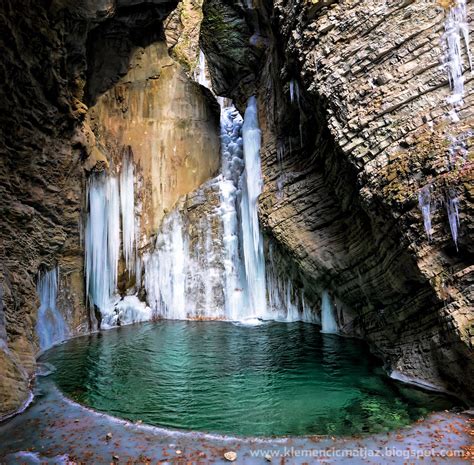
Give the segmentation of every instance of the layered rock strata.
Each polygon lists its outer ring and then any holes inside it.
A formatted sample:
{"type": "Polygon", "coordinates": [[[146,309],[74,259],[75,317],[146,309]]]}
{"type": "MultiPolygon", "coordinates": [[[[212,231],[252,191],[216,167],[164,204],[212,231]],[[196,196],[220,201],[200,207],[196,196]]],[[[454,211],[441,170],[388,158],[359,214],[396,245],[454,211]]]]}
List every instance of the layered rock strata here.
{"type": "Polygon", "coordinates": [[[206,0],[201,40],[214,82],[242,108],[247,97],[257,89],[264,143],[262,154],[265,189],[260,199],[260,215],[268,233],[282,246],[304,277],[307,291],[317,293],[329,287],[338,300],[338,319],[344,333],[365,338],[396,375],[472,398],[472,385],[467,381],[473,374],[472,339],[473,310],[472,303],[472,161],[460,161],[454,170],[448,170],[449,135],[463,133],[472,123],[472,87],[466,73],[466,93],[459,117],[462,123],[453,128],[448,116],[451,107],[445,102],[450,93],[446,70],[441,66],[445,11],[431,2],[352,2],[254,1],[252,8],[222,0],[206,0]],[[418,192],[428,183],[432,184],[435,210],[432,220],[433,241],[428,242],[418,204],[418,192]],[[445,196],[454,189],[460,212],[458,251],[451,236],[445,196]],[[246,56],[260,57],[258,65],[248,66],[252,61],[234,58],[246,56]],[[228,42],[220,40],[216,30],[231,38],[228,42]]]}

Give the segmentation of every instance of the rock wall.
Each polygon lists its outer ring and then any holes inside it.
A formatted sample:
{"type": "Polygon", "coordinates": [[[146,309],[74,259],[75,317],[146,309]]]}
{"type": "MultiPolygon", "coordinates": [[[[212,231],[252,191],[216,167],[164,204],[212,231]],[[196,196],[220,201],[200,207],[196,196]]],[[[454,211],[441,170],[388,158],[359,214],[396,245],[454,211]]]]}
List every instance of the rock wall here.
{"type": "Polygon", "coordinates": [[[182,67],[169,57],[166,44],[161,41],[142,48],[136,48],[130,60],[130,70],[108,91],[99,97],[96,104],[90,108],[87,120],[95,135],[95,150],[100,150],[110,165],[120,161],[120,155],[125,148],[130,148],[142,182],[138,200],[141,204],[141,222],[142,243],[146,244],[157,231],[166,212],[172,209],[178,198],[194,190],[217,173],[220,165],[219,144],[219,114],[218,105],[208,91],[188,78],[182,67]]]}
{"type": "Polygon", "coordinates": [[[117,81],[128,69],[128,58],[122,55],[130,42],[127,35],[121,40],[119,35],[109,55],[119,57],[118,68],[110,67],[111,73],[97,83],[87,79],[92,67],[90,63],[92,42],[100,29],[114,26],[120,31],[127,30],[132,34],[138,31],[143,43],[151,43],[163,36],[163,19],[176,6],[176,2],[163,0],[153,1],[119,0],[84,1],[56,0],[49,2],[6,0],[0,4],[0,42],[4,51],[0,72],[1,77],[0,154],[0,184],[2,221],[0,231],[1,294],[0,321],[0,418],[13,412],[29,399],[29,381],[34,373],[38,342],[35,330],[38,301],[35,281],[39,270],[60,266],[58,305],[65,316],[71,335],[93,330],[84,302],[82,218],[85,171],[98,151],[91,150],[92,133],[85,122],[87,105],[117,81]]]}
{"type": "Polygon", "coordinates": [[[431,2],[321,1],[255,1],[250,9],[237,2],[206,0],[203,9],[211,14],[204,19],[201,40],[214,82],[242,108],[250,95],[257,91],[264,142],[262,153],[265,189],[260,199],[261,219],[268,232],[297,266],[307,288],[315,294],[328,287],[337,298],[339,322],[344,333],[365,338],[384,359],[388,369],[398,376],[473,398],[472,385],[467,381],[473,374],[472,339],[473,308],[472,303],[472,162],[468,160],[449,172],[447,167],[448,131],[462,132],[472,124],[472,87],[467,76],[465,103],[459,115],[462,122],[453,129],[446,117],[450,109],[445,100],[450,91],[445,70],[440,65],[445,11],[431,2]],[[428,243],[418,205],[418,191],[430,182],[438,205],[433,216],[433,240],[428,243]],[[458,251],[451,237],[444,200],[449,190],[455,190],[461,211],[458,251]],[[230,42],[221,41],[216,32],[231,27],[230,42]],[[235,57],[256,56],[258,64],[250,66],[235,57]]]}
{"type": "Polygon", "coordinates": [[[166,39],[170,54],[173,59],[180,63],[190,77],[194,74],[199,62],[199,42],[200,26],[203,17],[202,8],[202,0],[182,0],[174,11],[169,16],[164,23],[166,39]]]}
{"type": "Polygon", "coordinates": [[[4,343],[0,355],[0,416],[14,410],[27,400],[29,378],[34,372],[37,341],[34,329],[39,304],[35,288],[35,278],[40,267],[52,268],[57,262],[64,263],[65,273],[71,277],[81,266],[82,257],[78,225],[81,207],[81,153],[70,141],[75,127],[83,114],[83,108],[77,100],[77,89],[70,89],[65,84],[73,70],[65,65],[69,57],[63,34],[65,25],[53,28],[54,21],[42,6],[34,2],[16,2],[4,1],[0,7],[0,39],[4,53],[1,66],[2,86],[0,136],[0,177],[2,224],[0,229],[2,274],[2,304],[5,321],[4,343]]]}

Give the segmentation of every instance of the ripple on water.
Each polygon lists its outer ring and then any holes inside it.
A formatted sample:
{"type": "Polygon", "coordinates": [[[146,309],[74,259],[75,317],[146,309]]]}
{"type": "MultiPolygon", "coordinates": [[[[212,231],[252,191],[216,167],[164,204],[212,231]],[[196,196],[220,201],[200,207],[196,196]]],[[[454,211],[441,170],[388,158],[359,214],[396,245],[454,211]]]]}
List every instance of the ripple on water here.
{"type": "Polygon", "coordinates": [[[436,393],[423,391],[392,380],[382,371],[379,361],[373,357],[363,342],[320,333],[316,326],[302,323],[267,323],[255,326],[239,325],[224,322],[162,321],[125,327],[72,340],[47,352],[42,359],[56,367],[51,376],[63,391],[73,399],[94,408],[133,421],[140,420],[151,425],[228,434],[253,436],[323,434],[339,435],[382,432],[407,425],[430,412],[453,407],[453,400],[436,393]]]}

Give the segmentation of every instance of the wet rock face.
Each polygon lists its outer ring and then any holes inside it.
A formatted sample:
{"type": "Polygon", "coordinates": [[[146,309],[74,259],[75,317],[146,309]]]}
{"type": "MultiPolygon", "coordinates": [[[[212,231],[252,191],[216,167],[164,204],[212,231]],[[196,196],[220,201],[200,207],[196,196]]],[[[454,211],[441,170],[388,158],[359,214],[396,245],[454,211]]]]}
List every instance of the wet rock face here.
{"type": "MultiPolygon", "coordinates": [[[[262,165],[265,177],[265,190],[260,199],[261,218],[268,233],[274,237],[296,264],[312,291],[331,288],[338,300],[338,317],[345,333],[365,337],[393,370],[471,398],[474,394],[464,373],[472,373],[472,240],[472,166],[467,162],[449,173],[446,164],[449,131],[461,133],[472,125],[472,92],[466,83],[465,104],[458,113],[462,123],[453,128],[445,117],[450,108],[445,102],[450,92],[445,71],[440,66],[444,11],[429,2],[382,3],[373,1],[307,2],[297,0],[290,2],[275,1],[273,10],[264,2],[253,2],[255,10],[234,8],[233,13],[251,25],[250,37],[258,31],[264,50],[260,63],[252,69],[258,80],[243,91],[229,79],[220,86],[242,106],[257,87],[263,136],[262,165]],[[436,207],[433,217],[433,240],[428,243],[418,205],[418,191],[427,184],[432,183],[436,207]],[[448,189],[454,189],[459,200],[461,226],[458,252],[452,240],[444,201],[448,189]]],[[[249,73],[236,62],[216,59],[217,51],[231,58],[236,51],[227,49],[225,42],[215,43],[202,39],[212,75],[219,80],[233,74],[249,73]]],[[[228,8],[226,1],[207,0],[206,4],[228,8]]]]}
{"type": "MultiPolygon", "coordinates": [[[[217,173],[220,165],[219,144],[219,112],[218,105],[208,91],[189,79],[182,67],[169,57],[165,42],[161,41],[144,47],[136,47],[130,59],[130,69],[111,89],[100,96],[94,106],[90,108],[87,120],[94,133],[94,147],[99,149],[106,158],[111,172],[121,161],[123,150],[130,150],[144,188],[140,190],[140,198],[135,200],[141,205],[141,222],[142,243],[148,243],[152,235],[156,233],[166,212],[172,209],[178,198],[196,189],[217,173]]],[[[98,71],[102,77],[100,65],[98,71]]],[[[104,47],[105,54],[108,47],[104,47]]]]}
{"type": "MultiPolygon", "coordinates": [[[[113,0],[87,1],[54,0],[46,3],[26,0],[4,0],[0,6],[0,42],[4,51],[0,71],[2,77],[0,127],[0,179],[1,205],[0,252],[2,295],[2,334],[0,344],[0,417],[18,408],[28,398],[28,380],[34,371],[38,343],[34,328],[38,306],[35,278],[40,267],[50,269],[58,263],[60,270],[59,303],[67,319],[72,334],[89,330],[89,317],[84,307],[83,270],[83,247],[80,234],[84,176],[83,163],[90,154],[89,145],[92,134],[83,124],[87,108],[84,104],[84,90],[89,56],[87,49],[91,31],[111,22],[114,16],[120,17],[121,26],[135,31],[146,24],[157,25],[177,3],[172,1],[144,2],[122,0],[118,6],[113,0]]],[[[147,36],[146,28],[141,35],[147,36]]]]}
{"type": "Polygon", "coordinates": [[[243,9],[238,3],[215,0],[206,0],[203,4],[203,17],[200,40],[202,49],[205,51],[206,57],[212,63],[213,71],[211,75],[213,88],[217,95],[229,95],[244,89],[249,90],[255,82],[254,69],[257,65],[258,49],[249,46],[252,37],[252,33],[243,13],[243,9]]]}

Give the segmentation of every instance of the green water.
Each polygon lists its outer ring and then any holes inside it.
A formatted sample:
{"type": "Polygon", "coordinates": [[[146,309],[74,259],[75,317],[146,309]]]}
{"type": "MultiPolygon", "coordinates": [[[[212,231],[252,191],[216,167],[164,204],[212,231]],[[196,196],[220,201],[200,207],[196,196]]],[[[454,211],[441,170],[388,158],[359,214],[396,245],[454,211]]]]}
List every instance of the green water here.
{"type": "Polygon", "coordinates": [[[453,407],[453,401],[441,395],[425,392],[391,380],[384,374],[378,361],[370,355],[365,345],[359,341],[321,334],[316,326],[302,323],[271,323],[255,327],[245,327],[223,322],[188,322],[165,321],[119,328],[88,337],[77,338],[46,353],[43,359],[58,368],[52,375],[63,392],[75,400],[101,411],[123,418],[166,427],[241,435],[284,435],[325,434],[338,435],[381,432],[407,425],[430,412],[453,407]]]}

